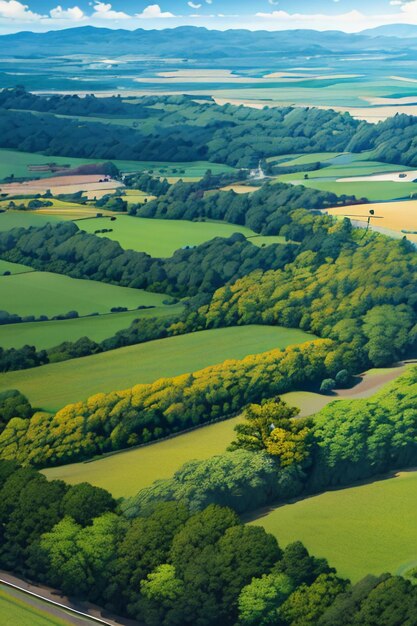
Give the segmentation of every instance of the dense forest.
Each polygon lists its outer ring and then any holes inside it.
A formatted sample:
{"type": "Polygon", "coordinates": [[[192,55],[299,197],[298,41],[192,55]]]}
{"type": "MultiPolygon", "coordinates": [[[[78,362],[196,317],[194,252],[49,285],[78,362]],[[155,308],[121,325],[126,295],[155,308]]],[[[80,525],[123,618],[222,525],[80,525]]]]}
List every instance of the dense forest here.
{"type": "MultiPolygon", "coordinates": [[[[1,526],[0,567],[59,588],[70,596],[99,603],[107,609],[139,620],[149,626],[213,626],[220,623],[225,626],[414,626],[417,618],[417,588],[408,580],[387,574],[367,577],[354,585],[338,576],[325,560],[312,557],[299,541],[284,548],[262,528],[243,524],[231,506],[252,508],[266,501],[320,488],[328,480],[338,485],[394,466],[415,463],[417,451],[413,433],[416,429],[414,408],[417,389],[416,368],[372,399],[331,404],[312,420],[291,420],[296,412],[277,400],[247,407],[242,428],[238,428],[233,451],[206,461],[188,463],[171,480],[159,482],[119,505],[105,490],[83,483],[73,486],[46,478],[32,468],[22,468],[14,461],[0,460],[0,520],[1,526]],[[392,416],[392,405],[397,407],[396,415],[392,416]]],[[[28,411],[27,403],[16,396],[0,399],[0,406],[15,404],[28,411]]]]}
{"type": "Polygon", "coordinates": [[[311,108],[265,108],[261,110],[227,104],[219,107],[212,102],[196,102],[185,96],[144,97],[131,103],[118,97],[106,98],[67,96],[40,97],[26,92],[22,86],[0,92],[0,147],[54,155],[104,159],[159,160],[185,162],[205,159],[241,168],[257,167],[260,158],[295,153],[374,150],[374,158],[386,162],[416,166],[417,118],[401,114],[376,124],[355,121],[349,114],[311,108]],[[116,117],[133,119],[131,127],[85,120],[89,116],[116,117]],[[61,118],[53,114],[68,116],[61,118]]]}
{"type": "MultiPolygon", "coordinates": [[[[305,235],[304,230],[292,217],[292,211],[301,208],[308,210],[319,210],[347,204],[364,203],[366,199],[358,199],[354,196],[339,196],[333,193],[320,191],[299,185],[294,186],[283,183],[265,184],[259,190],[249,194],[239,194],[231,190],[227,192],[219,191],[204,195],[204,189],[215,189],[216,185],[211,182],[212,176],[209,171],[200,182],[191,184],[180,181],[170,187],[167,193],[159,195],[157,199],[132,208],[130,213],[140,217],[170,219],[199,220],[209,219],[214,220],[222,220],[235,224],[244,225],[263,235],[281,234],[294,241],[301,241],[305,235]]],[[[317,220],[317,226],[321,223],[317,220]]]]}
{"type": "MultiPolygon", "coordinates": [[[[374,159],[416,166],[417,118],[402,115],[372,125],[332,111],[292,108],[249,109],[179,96],[124,99],[119,97],[35,96],[20,87],[0,92],[0,147],[82,158],[182,161],[205,160],[227,164],[237,168],[218,175],[209,171],[199,182],[170,184],[145,172],[126,175],[125,186],[157,196],[153,201],[130,207],[131,216],[201,221],[220,220],[253,229],[253,238],[238,234],[179,249],[169,258],[154,258],[82,230],[82,223],[61,222],[0,232],[0,258],[37,269],[167,294],[169,302],[182,298],[183,311],[172,317],[139,319],[100,342],[84,337],[40,351],[30,345],[0,351],[0,371],[11,371],[81,357],[159,338],[207,329],[252,324],[300,328],[319,337],[307,343],[232,360],[178,376],[96,395],[51,414],[37,410],[17,389],[0,393],[0,567],[59,589],[72,597],[93,601],[114,612],[149,626],[413,626],[417,623],[417,586],[396,575],[369,576],[354,585],[338,576],[325,560],[311,556],[299,541],[282,549],[272,535],[240,519],[265,506],[299,498],[417,464],[416,367],[369,399],[333,402],[310,418],[300,418],[298,409],[284,403],[279,396],[290,390],[330,390],[350,384],[354,374],[372,366],[384,367],[414,352],[417,345],[417,254],[410,242],[354,229],[348,219],[338,221],[319,210],[365,200],[297,186],[267,183],[251,194],[217,191],[224,185],[249,178],[248,170],[267,157],[299,152],[372,150],[374,159]],[[160,440],[196,427],[240,415],[229,451],[211,458],[186,463],[170,478],[157,481],[130,498],[116,501],[108,492],[85,483],[73,486],[45,478],[37,469],[75,462],[160,440]],[[281,235],[282,244],[255,246],[258,235],[281,235]],[[124,119],[129,125],[105,124],[109,117],[124,119]]],[[[128,201],[121,195],[98,200],[96,205],[125,211],[128,201]]],[[[0,311],[0,324],[26,322],[12,311],[0,311]]]]}
{"type": "Polygon", "coordinates": [[[11,90],[4,90],[1,97],[0,147],[55,155],[107,159],[154,160],[175,161],[189,161],[206,159],[239,167],[257,166],[259,158],[292,152],[336,151],[343,150],[354,134],[359,124],[349,116],[316,109],[265,109],[261,111],[228,105],[219,107],[211,103],[196,103],[189,98],[181,96],[141,99],[139,104],[123,104],[119,98],[89,98],[84,106],[80,97],[56,96],[50,99],[41,98],[27,93],[22,87],[11,90]],[[119,116],[121,107],[124,115],[139,119],[132,128],[53,116],[50,112],[71,115],[87,115],[101,113],[104,117],[117,109],[119,116]]]}
{"type": "Polygon", "coordinates": [[[71,221],[55,224],[48,224],[41,228],[15,229],[0,234],[0,256],[13,262],[24,263],[37,269],[66,274],[73,277],[96,280],[134,288],[166,293],[175,296],[192,296],[198,293],[211,292],[220,286],[258,268],[270,269],[283,267],[295,257],[297,245],[273,245],[263,248],[256,247],[242,235],[237,233],[228,238],[216,238],[199,246],[177,250],[171,258],[165,259],[152,258],[146,253],[123,249],[118,242],[83,232],[71,221]]]}

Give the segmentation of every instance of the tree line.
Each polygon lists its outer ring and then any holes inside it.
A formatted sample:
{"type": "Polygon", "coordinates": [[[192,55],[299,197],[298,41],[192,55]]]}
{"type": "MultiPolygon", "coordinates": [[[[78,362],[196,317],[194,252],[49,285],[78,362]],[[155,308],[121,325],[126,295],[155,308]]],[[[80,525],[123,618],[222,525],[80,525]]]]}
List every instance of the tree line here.
{"type": "Polygon", "coordinates": [[[377,124],[354,120],[347,112],[343,114],[314,108],[266,107],[261,110],[227,104],[220,107],[211,101],[197,102],[185,96],[144,97],[129,103],[117,97],[98,98],[57,95],[47,98],[28,93],[22,86],[12,89],[0,91],[0,135],[1,147],[46,154],[90,158],[183,162],[205,159],[241,168],[257,167],[259,160],[272,156],[301,153],[374,150],[373,158],[386,162],[416,166],[415,145],[417,137],[417,117],[400,114],[377,124]],[[133,119],[132,127],[114,124],[105,124],[106,118],[112,117],[133,119]],[[90,116],[103,117],[103,123],[75,119],[90,116]],[[57,114],[75,117],[60,118],[57,114]]]}
{"type": "Polygon", "coordinates": [[[0,347],[0,372],[14,371],[31,368],[50,363],[55,363],[81,357],[95,354],[131,345],[142,343],[156,339],[160,339],[180,333],[183,328],[176,325],[182,316],[177,317],[157,318],[140,318],[133,320],[128,328],[117,331],[114,335],[99,342],[94,341],[87,337],[82,337],[74,341],[65,341],[50,348],[37,350],[35,346],[25,345],[20,348],[13,348],[5,349],[0,347]]]}
{"type": "MultiPolygon", "coordinates": [[[[417,391],[417,368],[370,400],[343,401],[329,406],[312,419],[290,427],[295,412],[278,401],[249,407],[244,416],[248,428],[238,429],[235,450],[209,460],[187,463],[171,480],[159,482],[130,499],[117,503],[107,491],[84,483],[72,486],[56,480],[50,481],[34,469],[20,466],[14,461],[0,460],[0,567],[45,584],[57,587],[72,597],[90,600],[113,612],[136,619],[148,626],[215,626],[269,626],[413,626],[417,618],[417,586],[397,575],[368,576],[354,585],[337,575],[325,560],[310,555],[300,541],[281,548],[274,537],[255,525],[243,525],[230,504],[235,503],[242,512],[241,499],[245,500],[247,509],[275,499],[296,495],[295,476],[311,490],[319,488],[316,479],[331,480],[331,484],[339,484],[390,467],[392,463],[415,463],[417,452],[415,441],[416,423],[413,409],[417,391]],[[299,454],[288,455],[288,447],[270,448],[267,439],[282,443],[281,429],[289,435],[308,431],[302,438],[309,453],[300,460],[299,454]],[[246,437],[251,432],[260,445],[255,450],[246,437]],[[347,417],[350,437],[346,442],[344,422],[347,417]]],[[[28,410],[22,397],[0,397],[0,411],[13,404],[28,410]]]]}
{"type": "Polygon", "coordinates": [[[186,462],[170,479],[159,480],[123,502],[122,507],[126,517],[132,517],[150,511],[157,502],[181,499],[192,510],[200,510],[211,504],[230,506],[240,513],[256,510],[271,503],[281,504],[291,499],[320,492],[326,489],[343,486],[389,472],[393,469],[415,465],[417,458],[417,418],[414,410],[417,394],[417,367],[408,372],[369,399],[333,402],[310,418],[299,419],[299,410],[288,406],[278,398],[268,397],[260,404],[248,405],[242,415],[242,422],[235,427],[236,437],[228,452],[206,460],[186,462]]]}
{"type": "Polygon", "coordinates": [[[23,419],[17,416],[9,421],[0,436],[0,457],[38,466],[57,465],[90,458],[94,455],[146,443],[183,430],[237,413],[249,402],[302,387],[310,383],[317,383],[329,374],[324,361],[335,348],[333,342],[326,340],[316,340],[282,350],[277,349],[238,360],[232,360],[191,373],[171,378],[161,379],[149,384],[140,384],[128,389],[107,394],[99,393],[82,402],[68,405],[55,414],[36,413],[29,419],[23,419]]]}
{"type": "Polygon", "coordinates": [[[273,245],[263,248],[256,247],[242,235],[237,233],[228,238],[217,238],[195,247],[177,250],[172,257],[165,259],[153,258],[145,253],[123,249],[118,242],[86,233],[70,222],[47,224],[43,227],[19,228],[0,233],[0,254],[3,259],[26,264],[40,270],[62,273],[74,277],[101,281],[134,288],[166,293],[181,297],[213,292],[216,288],[247,273],[256,268],[278,268],[293,260],[296,253],[296,245],[273,245]]]}
{"type": "Polygon", "coordinates": [[[170,187],[168,192],[151,201],[131,208],[130,214],[148,218],[196,220],[221,220],[233,224],[244,225],[262,235],[273,235],[282,234],[299,242],[305,233],[297,233],[296,227],[289,228],[292,222],[292,211],[302,208],[307,210],[316,211],[332,207],[367,202],[363,198],[358,200],[355,196],[339,196],[333,193],[307,188],[301,185],[290,185],[283,183],[265,184],[259,190],[249,194],[239,194],[232,191],[219,191],[208,194],[203,193],[207,189],[214,189],[215,185],[210,186],[211,177],[210,173],[198,183],[186,183],[180,181],[170,187]]]}

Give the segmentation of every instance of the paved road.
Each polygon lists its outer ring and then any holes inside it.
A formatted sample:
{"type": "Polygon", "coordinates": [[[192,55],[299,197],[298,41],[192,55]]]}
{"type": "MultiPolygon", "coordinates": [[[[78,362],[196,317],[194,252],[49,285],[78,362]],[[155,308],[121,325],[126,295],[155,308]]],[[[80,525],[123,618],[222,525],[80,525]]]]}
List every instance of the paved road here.
{"type": "Polygon", "coordinates": [[[16,597],[18,592],[23,592],[25,595],[25,601],[28,605],[39,607],[38,599],[44,602],[43,610],[52,616],[65,620],[72,626],[93,626],[94,624],[106,626],[141,626],[139,623],[134,621],[112,615],[108,615],[105,611],[94,605],[87,603],[78,604],[72,601],[58,591],[51,588],[34,584],[19,578],[8,572],[0,570],[0,584],[7,586],[7,591],[16,597]]]}

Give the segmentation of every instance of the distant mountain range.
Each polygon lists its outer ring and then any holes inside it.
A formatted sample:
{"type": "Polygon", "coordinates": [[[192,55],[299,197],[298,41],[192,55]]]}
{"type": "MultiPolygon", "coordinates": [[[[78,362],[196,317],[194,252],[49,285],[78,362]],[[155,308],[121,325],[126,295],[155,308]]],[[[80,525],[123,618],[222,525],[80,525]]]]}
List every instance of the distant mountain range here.
{"type": "Polygon", "coordinates": [[[386,37],[409,38],[417,38],[417,26],[409,24],[395,24],[391,25],[387,25],[378,27],[371,29],[365,30],[360,34],[372,37],[386,37]]]}
{"type": "Polygon", "coordinates": [[[2,56],[18,58],[60,56],[79,54],[116,55],[132,54],[166,58],[188,58],[196,60],[247,59],[255,60],[257,65],[262,59],[281,58],[285,56],[320,56],[344,53],[385,52],[389,54],[413,50],[417,51],[417,26],[397,25],[380,27],[357,34],[349,34],[338,31],[328,31],[322,32],[311,30],[293,31],[258,31],[236,30],[220,31],[188,26],[162,30],[115,30],[88,26],[44,33],[21,32],[14,34],[0,36],[0,52],[2,56]],[[407,38],[407,47],[404,47],[403,38],[407,38]]]}

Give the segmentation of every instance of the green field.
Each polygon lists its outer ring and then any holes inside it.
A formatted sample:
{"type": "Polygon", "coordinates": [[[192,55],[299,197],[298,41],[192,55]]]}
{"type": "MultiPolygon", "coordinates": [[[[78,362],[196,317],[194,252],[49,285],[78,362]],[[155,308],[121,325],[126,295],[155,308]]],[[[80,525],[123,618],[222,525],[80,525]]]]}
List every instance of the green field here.
{"type": "Polygon", "coordinates": [[[174,316],[179,315],[183,308],[182,304],[167,306],[159,306],[149,309],[139,310],[66,320],[0,325],[0,347],[5,348],[18,348],[24,345],[33,345],[39,350],[53,347],[65,341],[74,341],[85,336],[94,341],[99,342],[113,335],[119,330],[127,328],[133,320],[146,318],[174,316]]]}
{"type": "Polygon", "coordinates": [[[81,315],[88,315],[94,313],[109,313],[112,307],[126,307],[130,310],[135,309],[139,306],[160,306],[167,296],[163,294],[152,293],[142,290],[123,287],[95,281],[76,279],[64,275],[39,271],[9,276],[0,276],[0,300],[5,309],[10,313],[14,313],[22,316],[33,315],[37,316],[44,315],[49,317],[73,311],[77,311],[81,315]]]}
{"type": "Polygon", "coordinates": [[[267,159],[268,162],[275,163],[281,166],[293,166],[311,164],[309,163],[325,162],[337,157],[342,153],[321,152],[323,153],[315,153],[300,155],[283,155],[275,157],[271,157],[267,159]]]}
{"type": "Polygon", "coordinates": [[[0,214],[0,231],[7,231],[19,227],[28,228],[32,226],[44,226],[46,223],[59,221],[59,218],[52,216],[36,213],[24,211],[8,211],[0,214]]]}
{"type": "Polygon", "coordinates": [[[17,274],[35,271],[31,267],[20,264],[14,263],[4,260],[0,259],[0,277],[4,275],[5,272],[9,272],[12,274],[17,274]]]}
{"type": "Polygon", "coordinates": [[[267,531],[273,533],[283,546],[295,540],[301,540],[314,555],[327,558],[332,566],[336,567],[339,575],[351,578],[354,582],[369,573],[378,574],[389,571],[393,574],[405,572],[408,568],[417,564],[417,510],[413,503],[417,497],[417,472],[405,472],[396,477],[346,489],[328,492],[277,508],[256,519],[252,523],[263,526],[267,531]]]}
{"type": "MultiPolygon", "coordinates": [[[[46,172],[29,172],[27,165],[40,165],[54,162],[59,165],[66,164],[76,167],[88,163],[101,163],[106,159],[99,159],[64,157],[36,154],[14,150],[0,149],[0,180],[14,174],[15,178],[43,178],[51,175],[46,172]]],[[[123,172],[147,171],[152,170],[155,175],[162,176],[202,177],[208,169],[212,170],[213,174],[234,171],[232,167],[226,165],[204,161],[189,162],[185,163],[172,162],[129,161],[116,159],[111,161],[123,172]]]]}
{"type": "MultiPolygon", "coordinates": [[[[407,198],[412,194],[417,192],[417,184],[410,182],[376,181],[367,180],[346,182],[340,179],[352,177],[369,176],[376,174],[405,171],[411,169],[404,166],[372,160],[372,153],[368,152],[360,154],[315,153],[308,155],[302,155],[279,163],[279,165],[291,166],[308,164],[318,161],[330,164],[326,167],[318,170],[280,175],[275,180],[279,182],[298,184],[313,188],[338,194],[354,195],[358,198],[367,198],[372,201],[382,201],[407,198]],[[307,180],[303,177],[307,175],[307,180]]],[[[273,160],[282,159],[277,157],[273,160]]]]}
{"type": "Polygon", "coordinates": [[[85,399],[95,393],[127,388],[139,383],[148,383],[162,377],[170,377],[197,370],[230,359],[240,359],[250,354],[259,353],[275,348],[280,348],[314,339],[314,336],[299,330],[277,327],[252,325],[202,331],[127,347],[96,355],[21,371],[0,374],[0,391],[7,389],[18,389],[28,397],[34,406],[50,410],[56,410],[69,403],[85,399]]]}
{"type": "MultiPolygon", "coordinates": [[[[127,497],[133,495],[140,489],[150,485],[153,481],[172,476],[184,463],[193,459],[204,459],[224,452],[234,437],[234,426],[241,420],[239,416],[222,422],[198,428],[191,432],[178,435],[168,440],[155,442],[150,445],[103,457],[87,463],[77,463],[45,470],[44,474],[50,479],[61,479],[72,484],[86,481],[109,490],[115,497],[127,497]]],[[[338,392],[342,394],[350,394],[350,398],[371,396],[387,382],[387,378],[392,379],[404,373],[404,368],[369,369],[362,382],[354,389],[338,392]]],[[[281,396],[287,403],[300,409],[300,416],[312,415],[337,398],[334,396],[302,391],[287,392],[281,396]]]]}
{"type": "Polygon", "coordinates": [[[237,417],[232,419],[199,428],[191,432],[147,446],[112,455],[87,463],[79,463],[48,469],[43,472],[49,479],[60,479],[72,484],[87,481],[94,485],[107,489],[116,497],[127,497],[135,495],[139,490],[150,485],[155,480],[171,477],[185,462],[194,459],[206,459],[218,454],[223,453],[234,438],[234,427],[241,417],[237,417]]]}
{"type": "Polygon", "coordinates": [[[354,195],[358,198],[366,198],[371,201],[385,201],[403,198],[409,198],[412,194],[417,193],[417,184],[405,182],[401,183],[389,181],[382,181],[374,182],[370,181],[358,182],[338,182],[335,180],[330,181],[304,180],[299,183],[322,191],[332,192],[339,195],[345,194],[348,195],[354,195]]]}
{"type": "MultiPolygon", "coordinates": [[[[35,598],[32,598],[23,593],[10,589],[3,585],[0,585],[0,623],[5,626],[69,626],[72,622],[67,619],[64,611],[57,608],[53,609],[57,616],[47,611],[45,603],[35,598]]],[[[79,621],[85,621],[85,625],[94,623],[87,619],[79,621]]]]}
{"type": "MultiPolygon", "coordinates": [[[[238,232],[250,238],[256,234],[248,228],[231,224],[219,222],[197,222],[177,220],[151,219],[127,216],[118,216],[116,221],[112,222],[107,218],[97,218],[83,221],[78,223],[79,228],[93,234],[95,230],[106,228],[112,228],[114,232],[99,235],[119,242],[123,248],[146,252],[154,257],[170,257],[176,250],[186,246],[196,246],[217,237],[229,237],[234,233],[238,232]]],[[[258,242],[258,238],[252,239],[253,243],[281,243],[284,239],[277,237],[264,237],[258,242]]]]}

